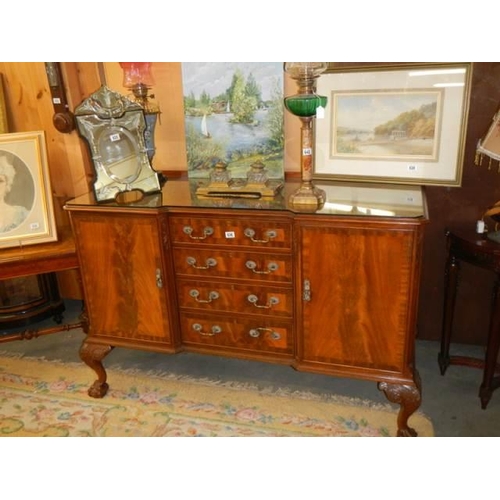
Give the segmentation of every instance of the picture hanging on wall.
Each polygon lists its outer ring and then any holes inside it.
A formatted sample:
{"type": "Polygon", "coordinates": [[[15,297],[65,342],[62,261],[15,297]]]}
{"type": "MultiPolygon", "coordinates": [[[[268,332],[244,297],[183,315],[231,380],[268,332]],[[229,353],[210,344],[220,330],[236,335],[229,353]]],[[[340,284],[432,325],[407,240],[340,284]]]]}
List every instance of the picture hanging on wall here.
{"type": "Polygon", "coordinates": [[[397,64],[378,67],[331,68],[318,79],[317,92],[328,97],[327,120],[316,120],[315,137],[316,144],[314,178],[327,179],[427,185],[460,186],[468,115],[472,69],[471,63],[427,63],[397,64]]]}
{"type": "Polygon", "coordinates": [[[57,236],[46,150],[45,136],[43,130],[33,132],[0,134],[0,248],[19,246],[56,241],[57,236]]]}
{"type": "Polygon", "coordinates": [[[252,164],[259,162],[264,163],[269,179],[284,179],[283,151],[284,145],[283,101],[283,62],[182,62],[182,70],[188,173],[189,178],[207,179],[214,166],[221,161],[226,163],[232,178],[245,178],[252,164]]]}

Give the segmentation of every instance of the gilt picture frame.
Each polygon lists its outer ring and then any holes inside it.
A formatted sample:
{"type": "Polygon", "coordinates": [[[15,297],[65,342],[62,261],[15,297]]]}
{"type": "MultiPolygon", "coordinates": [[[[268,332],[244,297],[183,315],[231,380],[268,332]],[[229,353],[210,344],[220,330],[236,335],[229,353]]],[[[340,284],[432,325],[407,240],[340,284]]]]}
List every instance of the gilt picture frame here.
{"type": "Polygon", "coordinates": [[[469,107],[472,63],[416,64],[371,67],[339,68],[330,67],[317,81],[317,93],[328,97],[324,118],[315,118],[315,158],[313,174],[314,179],[329,179],[407,184],[461,186],[465,137],[469,107]]]}
{"type": "Polygon", "coordinates": [[[57,241],[57,234],[47,156],[45,135],[43,131],[0,134],[0,248],[12,247],[57,241]]]}
{"type": "Polygon", "coordinates": [[[7,112],[4,93],[3,82],[3,77],[0,72],[0,135],[8,132],[7,112]]]}

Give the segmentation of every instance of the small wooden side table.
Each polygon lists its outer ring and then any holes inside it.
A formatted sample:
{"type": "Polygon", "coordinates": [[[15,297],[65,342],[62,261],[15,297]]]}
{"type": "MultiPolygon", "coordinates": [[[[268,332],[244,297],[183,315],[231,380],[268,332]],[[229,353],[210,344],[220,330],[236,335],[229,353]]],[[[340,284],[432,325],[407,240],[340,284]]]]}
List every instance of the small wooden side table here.
{"type": "MultiPolygon", "coordinates": [[[[23,248],[12,248],[0,250],[0,279],[4,279],[48,273],[80,268],[79,267],[74,241],[70,228],[66,228],[59,233],[59,238],[57,242],[24,246],[23,248]]],[[[28,329],[22,332],[9,334],[0,334],[0,343],[16,340],[29,340],[43,335],[65,331],[80,327],[86,330],[86,316],[84,311],[81,316],[82,322],[70,324],[63,324],[53,327],[38,329],[28,329]]]]}
{"type": "Polygon", "coordinates": [[[500,345],[500,244],[489,240],[485,235],[477,234],[472,226],[470,229],[446,229],[447,258],[445,270],[445,288],[443,321],[441,341],[441,348],[438,359],[441,374],[444,375],[449,365],[463,365],[483,369],[483,379],[479,392],[482,409],[486,409],[494,390],[500,386],[500,376],[494,376],[498,370],[497,361],[500,345]],[[461,261],[495,272],[497,277],[493,291],[493,297],[485,359],[483,360],[471,357],[449,355],[454,311],[458,286],[458,280],[461,261]]]}

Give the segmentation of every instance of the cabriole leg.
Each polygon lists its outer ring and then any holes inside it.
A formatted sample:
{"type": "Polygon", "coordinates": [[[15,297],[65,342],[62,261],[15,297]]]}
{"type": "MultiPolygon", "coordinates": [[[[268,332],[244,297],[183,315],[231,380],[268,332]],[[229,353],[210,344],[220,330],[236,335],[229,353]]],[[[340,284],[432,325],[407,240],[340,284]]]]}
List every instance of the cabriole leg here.
{"type": "Polygon", "coordinates": [[[421,401],[421,385],[419,373],[415,371],[415,385],[392,384],[385,382],[380,382],[377,387],[384,392],[389,401],[400,405],[397,421],[398,426],[397,437],[413,437],[417,436],[417,432],[412,428],[408,426],[408,420],[413,413],[420,407],[421,401]]]}
{"type": "Polygon", "coordinates": [[[91,386],[88,391],[89,396],[96,398],[101,398],[106,394],[109,387],[106,381],[107,379],[107,375],[104,367],[102,361],[113,349],[113,347],[109,345],[96,344],[84,341],[81,346],[79,354],[82,361],[88,365],[97,374],[98,378],[91,386]]]}

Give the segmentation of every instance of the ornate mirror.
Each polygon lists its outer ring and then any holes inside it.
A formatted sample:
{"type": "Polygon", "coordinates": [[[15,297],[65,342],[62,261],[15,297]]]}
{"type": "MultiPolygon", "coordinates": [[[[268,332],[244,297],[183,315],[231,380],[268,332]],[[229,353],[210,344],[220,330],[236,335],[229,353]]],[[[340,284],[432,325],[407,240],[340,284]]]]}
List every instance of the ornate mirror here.
{"type": "Polygon", "coordinates": [[[104,85],[84,101],[74,110],[79,133],[86,140],[89,147],[95,172],[94,191],[97,202],[126,200],[131,191],[142,194],[160,191],[163,177],[152,168],[148,156],[144,133],[146,129],[146,123],[143,107],[104,85]]]}

